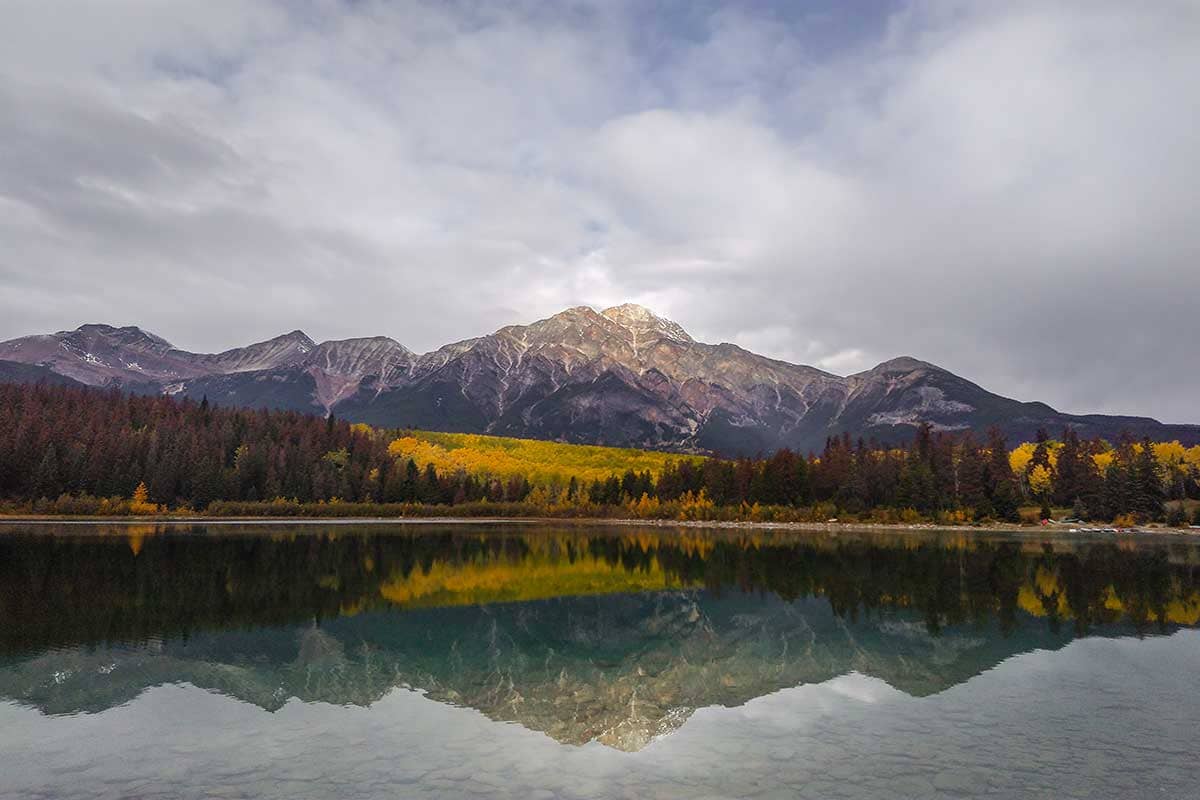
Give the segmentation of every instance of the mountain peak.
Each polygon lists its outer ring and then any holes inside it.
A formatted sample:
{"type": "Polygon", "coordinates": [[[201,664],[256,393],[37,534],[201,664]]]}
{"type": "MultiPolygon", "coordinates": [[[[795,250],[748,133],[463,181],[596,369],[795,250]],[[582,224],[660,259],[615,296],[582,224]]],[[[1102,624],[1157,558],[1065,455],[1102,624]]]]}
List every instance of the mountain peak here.
{"type": "Polygon", "coordinates": [[[301,330],[297,329],[273,338],[273,341],[292,341],[310,347],[314,346],[317,343],[301,330]]]}
{"type": "Polygon", "coordinates": [[[655,334],[678,342],[693,343],[693,339],[682,327],[673,321],[660,317],[645,307],[634,303],[625,303],[602,310],[601,315],[610,320],[640,334],[655,334]]]}
{"type": "Polygon", "coordinates": [[[928,370],[945,371],[936,365],[908,356],[900,356],[881,363],[867,372],[872,373],[907,372],[918,370],[928,370]]]}
{"type": "Polygon", "coordinates": [[[619,318],[645,320],[651,320],[660,319],[652,311],[641,305],[633,303],[625,303],[605,309],[601,312],[604,316],[615,319],[619,318]]]}
{"type": "MultiPolygon", "coordinates": [[[[543,320],[537,322],[560,321],[572,323],[583,321],[584,322],[594,322],[599,321],[600,316],[592,307],[584,305],[580,305],[567,308],[543,320]]],[[[525,326],[518,325],[510,327],[520,328],[525,326]]],[[[535,321],[534,325],[539,324],[535,321]]]]}
{"type": "Polygon", "coordinates": [[[315,345],[311,355],[319,359],[364,358],[382,359],[392,357],[401,357],[410,360],[416,355],[411,350],[388,336],[372,336],[370,337],[355,337],[337,340],[328,340],[315,345]]]}
{"type": "Polygon", "coordinates": [[[297,329],[281,335],[249,347],[265,348],[269,349],[282,348],[303,354],[307,354],[316,347],[318,343],[301,330],[297,329]]]}
{"type": "Polygon", "coordinates": [[[132,325],[119,327],[101,323],[88,323],[79,326],[75,331],[67,333],[98,335],[122,344],[142,344],[167,349],[171,347],[170,343],[161,337],[132,325]]]}

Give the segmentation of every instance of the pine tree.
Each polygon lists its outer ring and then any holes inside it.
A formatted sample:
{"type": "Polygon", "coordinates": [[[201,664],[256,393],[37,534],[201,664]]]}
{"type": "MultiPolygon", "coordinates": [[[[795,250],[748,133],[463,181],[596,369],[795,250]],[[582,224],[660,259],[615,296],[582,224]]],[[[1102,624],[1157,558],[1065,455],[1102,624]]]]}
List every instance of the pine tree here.
{"type": "Polygon", "coordinates": [[[1102,498],[1105,517],[1112,519],[1135,510],[1135,496],[1133,472],[1133,464],[1134,458],[1132,441],[1125,435],[1118,440],[1113,459],[1104,476],[1102,498]]]}
{"type": "Polygon", "coordinates": [[[1060,505],[1071,504],[1082,497],[1082,478],[1084,453],[1078,435],[1074,429],[1067,427],[1063,433],[1063,444],[1058,454],[1056,475],[1054,481],[1053,500],[1060,505]]]}
{"type": "Polygon", "coordinates": [[[955,497],[956,504],[974,510],[977,518],[981,519],[993,513],[986,489],[986,463],[980,450],[969,433],[960,441],[959,454],[956,460],[957,489],[955,497]]]}
{"type": "Polygon", "coordinates": [[[421,502],[428,504],[436,504],[442,502],[442,488],[440,484],[438,473],[434,464],[430,463],[426,466],[419,488],[419,497],[421,502]]]}
{"type": "Polygon", "coordinates": [[[1134,510],[1152,520],[1161,520],[1164,515],[1164,506],[1165,492],[1158,462],[1154,454],[1151,441],[1146,437],[1137,452],[1132,469],[1132,487],[1134,502],[1134,510]]]}
{"type": "Polygon", "coordinates": [[[1002,432],[994,426],[988,433],[988,445],[989,453],[986,484],[991,503],[998,518],[1008,521],[1019,521],[1019,493],[1008,457],[1007,447],[1002,432]]]}

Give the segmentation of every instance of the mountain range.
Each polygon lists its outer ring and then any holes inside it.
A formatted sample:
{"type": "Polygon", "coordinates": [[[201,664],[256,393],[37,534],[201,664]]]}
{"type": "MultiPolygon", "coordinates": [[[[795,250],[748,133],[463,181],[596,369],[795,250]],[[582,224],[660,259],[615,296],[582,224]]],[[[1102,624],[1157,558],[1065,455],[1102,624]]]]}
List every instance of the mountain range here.
{"type": "Polygon", "coordinates": [[[894,358],[866,371],[843,377],[812,367],[763,357],[730,343],[708,344],[695,341],[682,327],[638,305],[626,304],[598,311],[581,305],[528,325],[514,325],[420,355],[387,336],[316,342],[300,330],[217,354],[189,353],[138,327],[88,324],[71,331],[23,337],[0,343],[0,381],[48,381],[115,387],[135,393],[164,393],[236,406],[281,408],[323,414],[381,426],[482,433],[588,443],[738,455],[789,447],[802,451],[819,449],[828,437],[842,433],[896,443],[908,440],[921,422],[940,430],[982,432],[995,424],[1011,442],[1030,439],[1042,428],[1055,433],[1070,425],[1084,437],[1114,438],[1121,433],[1200,444],[1200,425],[1168,425],[1146,417],[1065,414],[1041,402],[1021,402],[995,394],[938,366],[910,357],[894,358]]]}

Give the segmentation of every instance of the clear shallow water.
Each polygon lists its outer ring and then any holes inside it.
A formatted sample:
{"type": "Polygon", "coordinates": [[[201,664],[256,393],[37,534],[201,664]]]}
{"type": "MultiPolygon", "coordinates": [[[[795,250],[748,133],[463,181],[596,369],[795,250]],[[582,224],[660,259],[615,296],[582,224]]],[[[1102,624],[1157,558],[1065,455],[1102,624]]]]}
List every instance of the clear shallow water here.
{"type": "Polygon", "coordinates": [[[441,526],[301,529],[284,526],[265,530],[118,528],[61,531],[6,529],[0,542],[0,795],[16,797],[746,797],[1200,797],[1192,745],[1200,715],[1200,554],[1196,545],[868,534],[827,536],[591,528],[441,526]]]}

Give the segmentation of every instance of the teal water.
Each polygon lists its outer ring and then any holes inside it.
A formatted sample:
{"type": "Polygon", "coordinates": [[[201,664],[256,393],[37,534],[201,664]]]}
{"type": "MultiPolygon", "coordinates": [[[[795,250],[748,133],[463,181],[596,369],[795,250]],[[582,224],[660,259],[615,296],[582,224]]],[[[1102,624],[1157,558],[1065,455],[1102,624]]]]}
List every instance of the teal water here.
{"type": "Polygon", "coordinates": [[[1200,545],[1177,541],[851,533],[823,535],[553,526],[4,527],[0,532],[0,797],[32,797],[1200,797],[1193,752],[1200,711],[1200,545]]]}

